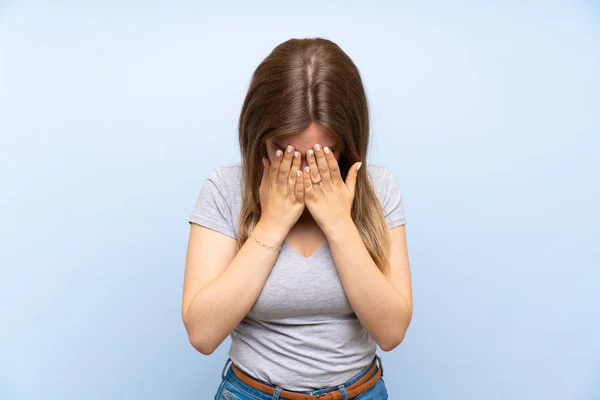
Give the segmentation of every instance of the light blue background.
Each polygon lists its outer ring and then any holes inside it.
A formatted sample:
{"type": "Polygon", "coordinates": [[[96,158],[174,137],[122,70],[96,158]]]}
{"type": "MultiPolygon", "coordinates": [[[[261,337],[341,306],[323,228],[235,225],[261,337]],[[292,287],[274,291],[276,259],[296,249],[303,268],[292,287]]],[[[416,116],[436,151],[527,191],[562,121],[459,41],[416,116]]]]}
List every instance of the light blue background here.
{"type": "Polygon", "coordinates": [[[291,37],[325,36],[339,44],[361,69],[371,106],[372,144],[369,161],[389,166],[403,188],[414,290],[414,318],[404,342],[392,353],[382,353],[391,399],[493,400],[498,399],[600,399],[600,196],[598,152],[600,148],[600,8],[596,2],[328,2],[304,2],[293,5],[178,2],[69,2],[49,6],[46,2],[0,3],[0,399],[210,399],[216,389],[230,340],[208,358],[189,346],[179,312],[190,214],[203,181],[214,167],[239,160],[235,126],[251,73],[272,48],[291,37]]]}

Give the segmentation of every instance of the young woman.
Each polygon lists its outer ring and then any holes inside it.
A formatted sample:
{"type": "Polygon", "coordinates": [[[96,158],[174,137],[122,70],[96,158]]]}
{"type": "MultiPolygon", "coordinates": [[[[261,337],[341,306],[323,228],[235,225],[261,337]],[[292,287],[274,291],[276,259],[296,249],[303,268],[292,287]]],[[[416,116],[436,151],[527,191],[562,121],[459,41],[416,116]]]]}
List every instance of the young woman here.
{"type": "Polygon", "coordinates": [[[403,340],[412,316],[412,293],[405,232],[405,219],[399,185],[386,167],[366,162],[369,139],[368,105],[360,74],[353,62],[336,44],[323,38],[289,40],[277,46],[255,71],[241,111],[239,126],[240,163],[215,167],[204,182],[189,221],[191,226],[186,261],[182,308],[183,321],[193,348],[209,356],[229,335],[232,343],[214,399],[341,399],[384,400],[388,397],[377,347],[389,352],[403,340]]]}

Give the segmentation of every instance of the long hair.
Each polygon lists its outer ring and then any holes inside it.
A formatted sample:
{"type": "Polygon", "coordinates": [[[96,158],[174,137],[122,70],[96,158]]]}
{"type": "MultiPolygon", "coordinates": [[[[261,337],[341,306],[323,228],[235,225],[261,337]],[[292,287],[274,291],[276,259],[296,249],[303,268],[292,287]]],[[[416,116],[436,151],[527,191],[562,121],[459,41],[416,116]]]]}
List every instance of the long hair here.
{"type": "Polygon", "coordinates": [[[358,172],[355,194],[351,215],[366,247],[378,268],[384,273],[388,267],[389,235],[383,212],[369,176],[366,160],[370,134],[368,102],[358,68],[344,51],[336,44],[324,38],[289,39],[278,45],[259,65],[254,72],[240,114],[238,126],[242,163],[242,204],[238,232],[238,250],[246,241],[260,218],[259,189],[263,170],[262,157],[266,157],[266,139],[278,138],[305,130],[313,122],[336,137],[341,152],[339,162],[342,178],[346,179],[349,168],[358,161],[363,161],[363,166],[358,172]]]}

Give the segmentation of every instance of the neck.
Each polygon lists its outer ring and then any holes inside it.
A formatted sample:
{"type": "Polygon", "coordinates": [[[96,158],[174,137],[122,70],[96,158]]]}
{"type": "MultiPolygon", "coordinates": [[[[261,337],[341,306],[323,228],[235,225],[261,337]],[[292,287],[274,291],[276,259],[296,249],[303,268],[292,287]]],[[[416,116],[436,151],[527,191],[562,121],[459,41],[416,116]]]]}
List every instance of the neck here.
{"type": "Polygon", "coordinates": [[[306,207],[303,212],[300,217],[299,216],[298,222],[303,223],[310,223],[315,222],[314,219],[306,207]]]}

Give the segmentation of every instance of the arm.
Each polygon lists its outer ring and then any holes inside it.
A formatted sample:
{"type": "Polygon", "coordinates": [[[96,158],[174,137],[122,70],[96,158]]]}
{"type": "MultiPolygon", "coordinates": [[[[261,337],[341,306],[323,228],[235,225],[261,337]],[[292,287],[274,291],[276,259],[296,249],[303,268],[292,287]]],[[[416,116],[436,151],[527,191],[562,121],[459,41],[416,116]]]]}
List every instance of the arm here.
{"type": "MultiPolygon", "coordinates": [[[[219,175],[215,172],[202,189],[196,208],[213,225],[224,229],[218,233],[198,224],[191,227],[185,271],[182,310],[182,317],[191,345],[206,356],[212,353],[241,321],[250,310],[257,299],[273,267],[279,253],[266,248],[248,239],[236,254],[237,243],[233,238],[221,232],[232,233],[233,222],[221,217],[228,212],[227,200],[218,189],[219,175]],[[211,212],[217,213],[216,220],[206,215],[211,212]]],[[[253,230],[253,236],[271,246],[279,246],[283,241],[304,210],[303,195],[303,179],[294,172],[300,169],[301,159],[298,152],[292,153],[291,145],[284,154],[281,150],[275,151],[272,160],[263,157],[263,172],[259,189],[261,218],[253,230]]]]}
{"type": "MultiPolygon", "coordinates": [[[[182,313],[183,322],[192,346],[203,354],[207,355],[213,352],[240,322],[249,311],[257,299],[276,260],[278,253],[262,246],[248,239],[235,255],[237,244],[233,238],[196,224],[191,224],[186,261],[183,292],[182,313]]],[[[262,220],[256,226],[253,232],[262,241],[272,246],[280,245],[288,232],[262,220]]]]}
{"type": "Polygon", "coordinates": [[[402,342],[412,317],[412,296],[410,270],[406,240],[405,226],[402,225],[389,230],[391,240],[390,257],[390,270],[384,275],[377,267],[366,248],[354,223],[351,219],[346,219],[336,227],[333,231],[326,233],[335,264],[343,286],[350,303],[361,323],[383,351],[390,351],[402,342]]]}

